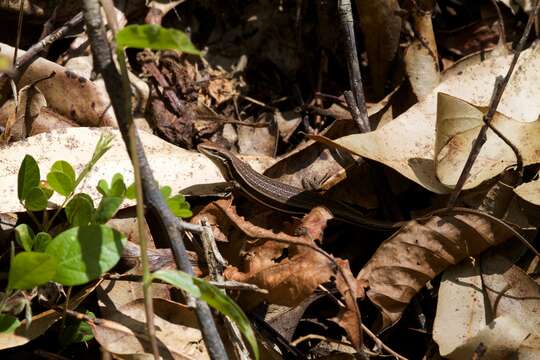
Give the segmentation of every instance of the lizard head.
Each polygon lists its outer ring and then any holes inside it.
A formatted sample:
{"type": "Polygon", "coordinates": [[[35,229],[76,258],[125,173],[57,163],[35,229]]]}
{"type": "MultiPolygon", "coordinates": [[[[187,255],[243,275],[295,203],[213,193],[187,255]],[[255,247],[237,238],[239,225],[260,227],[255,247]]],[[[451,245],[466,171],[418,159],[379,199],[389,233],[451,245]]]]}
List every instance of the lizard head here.
{"type": "Polygon", "coordinates": [[[215,144],[210,142],[206,142],[198,145],[197,149],[206,156],[216,165],[223,176],[225,180],[230,181],[231,179],[230,163],[231,159],[229,151],[215,144]]]}

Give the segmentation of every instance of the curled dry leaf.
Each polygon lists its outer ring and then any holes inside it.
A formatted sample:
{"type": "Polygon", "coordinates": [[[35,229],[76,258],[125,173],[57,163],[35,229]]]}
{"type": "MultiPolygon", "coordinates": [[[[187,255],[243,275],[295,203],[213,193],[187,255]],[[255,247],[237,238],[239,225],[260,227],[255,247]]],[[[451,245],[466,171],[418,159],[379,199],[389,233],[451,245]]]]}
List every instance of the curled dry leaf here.
{"type": "MultiPolygon", "coordinates": [[[[487,106],[491,96],[495,77],[506,73],[512,56],[491,58],[481,63],[468,67],[443,81],[422,101],[418,103],[386,125],[370,133],[350,135],[340,138],[336,142],[357,154],[383,163],[393,168],[401,174],[429,190],[439,193],[448,193],[450,190],[436,178],[434,157],[437,104],[437,93],[442,92],[479,106],[487,106]]],[[[533,95],[540,93],[540,74],[537,70],[540,66],[540,46],[536,45],[522,53],[500,103],[498,110],[511,118],[522,121],[535,121],[540,113],[540,97],[533,95]]]]}
{"type": "MultiPolygon", "coordinates": [[[[162,299],[154,298],[154,320],[156,328],[156,336],[161,356],[166,359],[210,359],[205,347],[195,314],[187,306],[162,299]]],[[[138,299],[122,306],[108,316],[106,320],[94,321],[90,323],[96,339],[105,350],[118,356],[140,356],[146,354],[150,355],[151,348],[146,331],[146,322],[144,306],[144,299],[138,299]]]]}
{"type": "MultiPolygon", "coordinates": [[[[322,254],[302,244],[316,246],[314,240],[322,238],[322,233],[330,216],[329,212],[322,208],[316,208],[303,219],[303,226],[305,231],[303,236],[292,236],[281,232],[277,234],[271,230],[260,228],[248,222],[236,214],[234,207],[221,205],[218,201],[217,204],[220,208],[233,223],[247,235],[252,238],[265,240],[264,242],[256,243],[246,250],[244,272],[232,266],[227,268],[224,274],[227,279],[251,283],[270,292],[263,298],[271,303],[289,306],[295,306],[314,292],[317,286],[329,280],[334,273],[332,262],[322,254]]],[[[250,295],[250,302],[259,302],[262,298],[255,299],[254,295],[250,295]]]]}
{"type": "Polygon", "coordinates": [[[440,80],[440,76],[438,68],[438,59],[434,58],[434,54],[418,40],[414,40],[408,47],[405,53],[404,59],[408,78],[411,84],[414,93],[419,101],[423,100],[438,85],[440,80]]]}
{"type": "Polygon", "coordinates": [[[373,256],[358,274],[357,279],[362,286],[369,289],[366,294],[372,302],[380,308],[382,316],[382,328],[387,327],[395,323],[401,316],[403,311],[415,294],[428,282],[449,266],[458,263],[464,258],[477,255],[490,247],[503,242],[511,236],[510,232],[500,224],[494,223],[482,216],[473,214],[458,214],[445,216],[433,216],[423,220],[411,221],[391,237],[382,243],[373,256]]]}
{"type": "Polygon", "coordinates": [[[488,352],[485,356],[490,359],[505,359],[519,351],[524,355],[540,351],[539,343],[524,343],[525,337],[538,337],[540,321],[540,288],[525,272],[500,255],[486,253],[475,264],[464,262],[447,270],[443,276],[439,290],[437,309],[433,332],[434,339],[438,344],[441,355],[451,359],[470,358],[481,341],[486,347],[488,352]]]}
{"type": "MultiPolygon", "coordinates": [[[[458,179],[471,150],[472,145],[484,123],[483,118],[484,114],[482,110],[462,100],[439,92],[438,101],[435,152],[436,170],[438,179],[446,186],[453,187],[458,179]]],[[[470,172],[466,187],[470,188],[478,185],[482,182],[495,176],[505,170],[508,166],[516,164],[516,156],[507,144],[490,129],[487,133],[487,139],[480,152],[470,172]]],[[[496,113],[491,123],[495,128],[506,136],[518,149],[525,165],[540,163],[540,121],[528,122],[522,122],[513,120],[500,113],[496,113]]]]}
{"type": "Polygon", "coordinates": [[[356,302],[356,298],[363,298],[364,296],[362,289],[358,287],[358,284],[355,280],[347,260],[337,259],[336,261],[341,270],[336,278],[336,286],[341,295],[347,307],[341,309],[335,321],[345,330],[349,338],[357,351],[361,351],[363,343],[361,318],[359,318],[359,308],[356,302]]]}
{"type": "MultiPolygon", "coordinates": [[[[110,108],[108,98],[101,92],[97,88],[90,80],[67,70],[62,66],[42,58],[39,58],[33,62],[25,72],[20,81],[19,86],[25,86],[30,84],[39,79],[45,78],[54,72],[55,76],[47,80],[41,81],[37,86],[46,98],[48,106],[62,115],[83,126],[115,126],[116,121],[110,108]]],[[[0,43],[0,53],[11,58],[15,49],[5,44],[0,43]]],[[[19,49],[19,56],[25,52],[19,49]]]]}

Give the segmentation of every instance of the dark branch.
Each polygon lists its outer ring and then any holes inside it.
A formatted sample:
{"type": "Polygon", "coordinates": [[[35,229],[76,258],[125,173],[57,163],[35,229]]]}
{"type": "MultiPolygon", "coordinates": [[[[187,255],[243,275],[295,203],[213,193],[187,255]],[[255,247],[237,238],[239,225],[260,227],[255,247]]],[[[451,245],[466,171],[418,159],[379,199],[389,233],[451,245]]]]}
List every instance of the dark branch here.
{"type": "MultiPolygon", "coordinates": [[[[127,100],[122,90],[122,79],[114,63],[110,47],[106,37],[101,18],[98,0],[83,0],[85,22],[94,60],[94,67],[103,77],[119,126],[124,141],[129,154],[129,138],[128,134],[130,114],[128,108],[124,106],[127,100]]],[[[145,203],[149,210],[158,215],[166,234],[175,259],[177,268],[191,275],[193,272],[180,230],[182,225],[179,219],[171,213],[159,190],[148,163],[142,144],[137,135],[136,140],[137,156],[139,160],[145,203]]],[[[196,300],[196,312],[210,356],[214,359],[229,359],[217,331],[215,323],[208,305],[204,301],[196,300]]]]}

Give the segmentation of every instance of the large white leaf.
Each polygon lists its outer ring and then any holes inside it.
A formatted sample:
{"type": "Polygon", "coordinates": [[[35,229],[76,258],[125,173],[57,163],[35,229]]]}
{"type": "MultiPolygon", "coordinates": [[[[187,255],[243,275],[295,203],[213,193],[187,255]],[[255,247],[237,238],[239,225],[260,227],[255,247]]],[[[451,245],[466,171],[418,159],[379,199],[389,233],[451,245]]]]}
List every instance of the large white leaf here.
{"type": "MultiPolygon", "coordinates": [[[[60,160],[68,161],[78,174],[90,159],[95,146],[101,134],[105,132],[113,133],[115,137],[111,149],[107,152],[77,189],[77,192],[84,192],[90,195],[96,204],[102,196],[96,191],[96,185],[100,179],[106,179],[109,183],[114,173],[121,173],[127,185],[133,182],[132,167],[119,131],[108,128],[68,128],[40,134],[12,144],[7,147],[0,149],[0,189],[2,189],[2,201],[0,201],[0,213],[24,211],[17,198],[17,173],[25,154],[30,154],[38,161],[42,179],[44,179],[55,161],[60,160]]],[[[156,178],[160,185],[169,185],[175,193],[186,187],[199,184],[220,182],[224,181],[219,171],[213,163],[202,154],[180,148],[164,141],[156,136],[140,131],[139,135],[144,146],[148,160],[156,178]]],[[[270,158],[260,157],[242,157],[259,171],[268,166],[270,158]]],[[[52,203],[58,205],[62,203],[63,198],[55,194],[51,199],[52,203]]],[[[123,207],[134,204],[130,201],[125,201],[123,207]]]]}
{"type": "MultiPolygon", "coordinates": [[[[423,101],[416,104],[407,111],[383,127],[367,134],[356,134],[339,138],[337,142],[359,155],[381,162],[395,169],[403,175],[430,190],[439,193],[449,193],[449,188],[443,185],[436,177],[434,157],[435,143],[435,129],[437,110],[437,95],[441,92],[454,96],[477,106],[488,106],[496,76],[506,74],[512,56],[492,58],[467,68],[447,78],[423,101]]],[[[540,91],[540,49],[538,45],[523,52],[498,108],[499,112],[518,121],[535,121],[540,113],[540,97],[536,96],[540,91]]],[[[471,187],[470,183],[465,187],[471,187]]]]}

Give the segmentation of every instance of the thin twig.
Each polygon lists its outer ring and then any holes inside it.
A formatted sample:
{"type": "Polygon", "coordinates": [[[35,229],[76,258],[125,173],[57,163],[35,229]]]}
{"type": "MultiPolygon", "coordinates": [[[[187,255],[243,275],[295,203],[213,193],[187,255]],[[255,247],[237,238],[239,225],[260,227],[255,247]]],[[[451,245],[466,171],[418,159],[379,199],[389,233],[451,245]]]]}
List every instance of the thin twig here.
{"type": "Polygon", "coordinates": [[[500,10],[500,8],[497,2],[497,0],[491,0],[493,6],[495,7],[499,21],[499,43],[504,45],[505,47],[506,41],[506,34],[503,15],[500,10]]]}
{"type": "MultiPolygon", "coordinates": [[[[99,4],[97,0],[83,0],[84,16],[96,70],[102,75],[117,119],[122,136],[128,150],[130,141],[129,134],[129,109],[125,108],[126,99],[122,89],[117,85],[123,82],[113,60],[109,42],[107,40],[100,14],[99,4]]],[[[157,215],[164,229],[175,259],[177,268],[193,276],[193,270],[190,263],[181,233],[178,229],[182,226],[180,220],[171,213],[160,192],[151,170],[141,142],[135,133],[137,154],[140,164],[141,175],[144,192],[145,204],[151,212],[157,215]]],[[[207,348],[212,359],[228,359],[223,343],[220,337],[210,310],[204,301],[191,299],[187,301],[196,304],[196,312],[207,348]]]]}
{"type": "MultiPolygon", "coordinates": [[[[356,47],[356,43],[354,31],[352,10],[350,0],[338,0],[338,10],[341,24],[345,37],[345,45],[347,64],[351,89],[354,97],[359,116],[357,123],[360,132],[371,132],[371,127],[369,121],[366,103],[363,89],[359,63],[356,47]]],[[[351,108],[355,107],[351,104],[350,104],[351,108]]]]}
{"type": "MultiPolygon", "coordinates": [[[[53,43],[67,35],[74,28],[82,23],[83,20],[82,11],[73,17],[59,28],[30,47],[20,58],[16,59],[14,66],[14,68],[0,75],[0,82],[4,76],[8,76],[16,82],[21,78],[25,71],[33,61],[37,59],[44,50],[53,43]]],[[[14,51],[17,53],[18,48],[16,47],[14,51]]]]}
{"type": "Polygon", "coordinates": [[[504,79],[500,80],[500,76],[496,79],[492,96],[487,113],[484,117],[484,124],[472,146],[471,151],[446,207],[454,207],[465,183],[470,173],[472,167],[481,150],[481,149],[487,138],[486,134],[495,113],[508,83],[518,60],[524,47],[532,26],[538,14],[540,6],[540,0],[537,0],[534,9],[530,14],[527,24],[520,40],[516,48],[512,61],[504,79]]]}
{"type": "Polygon", "coordinates": [[[22,32],[22,28],[24,13],[24,8],[25,0],[20,0],[19,14],[18,19],[17,33],[16,40],[16,44],[14,52],[12,61],[12,65],[15,66],[17,57],[17,53],[20,46],[20,41],[22,32]]]}

